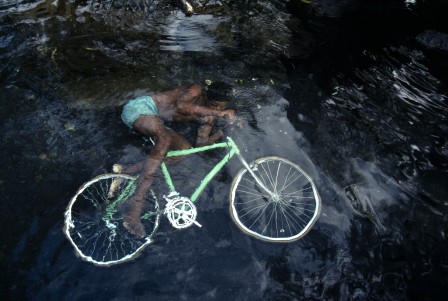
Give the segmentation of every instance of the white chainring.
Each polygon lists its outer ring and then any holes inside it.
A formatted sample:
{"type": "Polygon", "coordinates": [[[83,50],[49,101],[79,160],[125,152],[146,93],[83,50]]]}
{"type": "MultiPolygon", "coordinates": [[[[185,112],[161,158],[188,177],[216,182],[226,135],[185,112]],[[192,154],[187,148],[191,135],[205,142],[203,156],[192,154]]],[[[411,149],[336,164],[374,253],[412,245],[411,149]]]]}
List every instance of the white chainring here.
{"type": "Polygon", "coordinates": [[[196,221],[197,211],[195,206],[191,200],[186,197],[181,197],[176,194],[170,194],[169,196],[164,198],[168,201],[167,202],[164,212],[173,227],[180,229],[186,228],[194,224],[200,227],[202,226],[196,221]]]}

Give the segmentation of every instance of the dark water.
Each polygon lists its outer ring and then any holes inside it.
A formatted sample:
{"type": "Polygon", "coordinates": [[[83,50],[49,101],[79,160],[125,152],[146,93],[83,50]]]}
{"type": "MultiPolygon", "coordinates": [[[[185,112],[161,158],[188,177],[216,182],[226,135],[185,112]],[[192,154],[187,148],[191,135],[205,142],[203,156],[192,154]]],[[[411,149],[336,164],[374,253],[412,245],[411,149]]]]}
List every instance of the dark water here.
{"type": "MultiPolygon", "coordinates": [[[[312,1],[195,1],[196,14],[189,18],[166,1],[68,1],[4,0],[0,2],[0,158],[1,224],[1,300],[426,300],[445,300],[444,289],[448,284],[447,215],[448,152],[447,51],[446,1],[312,1]],[[199,220],[203,227],[174,232],[164,219],[156,242],[134,261],[109,268],[99,268],[79,260],[62,232],[64,208],[79,186],[93,176],[108,170],[117,159],[141,149],[142,139],[129,133],[119,120],[119,105],[132,97],[190,82],[204,83],[205,79],[233,82],[237,92],[234,106],[247,124],[235,137],[248,160],[265,155],[277,155],[297,162],[315,179],[323,202],[322,216],[307,236],[292,244],[267,244],[245,236],[230,220],[227,201],[231,180],[240,167],[235,161],[212,183],[198,202],[199,220]]],[[[216,159],[212,155],[194,158],[195,169],[205,169],[216,159]]],[[[190,139],[192,126],[178,127],[190,139]]],[[[192,174],[187,168],[177,176],[181,180],[192,174]]]]}

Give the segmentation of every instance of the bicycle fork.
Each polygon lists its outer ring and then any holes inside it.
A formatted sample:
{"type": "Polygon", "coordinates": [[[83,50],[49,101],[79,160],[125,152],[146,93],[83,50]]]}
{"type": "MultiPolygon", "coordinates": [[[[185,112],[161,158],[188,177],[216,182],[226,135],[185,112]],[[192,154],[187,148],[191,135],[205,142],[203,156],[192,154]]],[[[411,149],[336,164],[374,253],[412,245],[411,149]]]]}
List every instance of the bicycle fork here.
{"type": "Polygon", "coordinates": [[[240,153],[240,150],[231,137],[227,137],[228,142],[227,142],[229,146],[233,149],[238,158],[242,164],[251,175],[260,187],[267,192],[270,196],[274,196],[275,194],[267,188],[264,184],[255,174],[250,166],[244,158],[240,153]]]}
{"type": "Polygon", "coordinates": [[[240,153],[236,153],[238,158],[243,165],[248,171],[260,187],[264,190],[271,196],[275,195],[275,193],[274,193],[267,188],[264,184],[255,174],[250,166],[240,153]]]}

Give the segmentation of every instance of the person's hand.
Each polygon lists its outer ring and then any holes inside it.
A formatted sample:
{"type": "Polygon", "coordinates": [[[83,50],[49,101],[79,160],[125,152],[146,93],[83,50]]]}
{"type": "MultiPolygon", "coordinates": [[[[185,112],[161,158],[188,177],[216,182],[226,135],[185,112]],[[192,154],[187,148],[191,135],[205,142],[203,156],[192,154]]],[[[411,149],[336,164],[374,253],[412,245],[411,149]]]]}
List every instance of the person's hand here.
{"type": "Polygon", "coordinates": [[[234,123],[236,118],[234,110],[229,109],[227,110],[221,111],[218,116],[224,118],[228,121],[229,124],[233,124],[234,123]]]}
{"type": "Polygon", "coordinates": [[[235,123],[236,127],[241,128],[242,130],[243,126],[243,119],[241,117],[237,116],[236,118],[235,116],[235,123]]]}
{"type": "Polygon", "coordinates": [[[201,124],[206,124],[211,125],[215,122],[216,116],[202,116],[199,121],[200,121],[201,124]]]}

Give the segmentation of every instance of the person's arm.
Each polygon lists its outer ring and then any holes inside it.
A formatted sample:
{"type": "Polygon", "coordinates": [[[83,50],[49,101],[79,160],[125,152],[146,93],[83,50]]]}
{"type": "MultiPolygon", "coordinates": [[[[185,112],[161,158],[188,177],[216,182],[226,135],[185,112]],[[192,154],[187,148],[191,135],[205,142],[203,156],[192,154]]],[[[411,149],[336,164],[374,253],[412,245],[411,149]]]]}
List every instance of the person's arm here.
{"type": "Polygon", "coordinates": [[[215,117],[209,116],[205,117],[200,118],[201,122],[200,126],[198,127],[196,141],[196,146],[203,146],[207,142],[211,132],[215,117]]]}
{"type": "Polygon", "coordinates": [[[201,117],[201,124],[198,129],[197,134],[195,146],[201,146],[210,145],[214,143],[220,139],[223,135],[224,134],[222,130],[218,129],[216,132],[211,135],[211,133],[216,117],[209,116],[205,117],[201,117]]]}
{"type": "Polygon", "coordinates": [[[211,116],[224,117],[227,115],[229,118],[229,123],[233,123],[235,119],[235,115],[234,110],[229,109],[220,111],[221,110],[218,110],[190,103],[182,102],[177,105],[177,111],[182,114],[185,115],[211,116]]]}
{"type": "Polygon", "coordinates": [[[189,115],[210,116],[218,116],[220,112],[220,111],[203,106],[198,105],[187,102],[184,102],[179,100],[176,107],[178,112],[185,115],[189,115]]]}
{"type": "Polygon", "coordinates": [[[194,119],[186,116],[197,116],[201,117],[210,116],[224,117],[228,114],[230,123],[234,123],[235,115],[233,110],[219,110],[195,103],[193,100],[198,98],[197,89],[189,89],[187,88],[182,91],[174,103],[176,109],[176,113],[183,115],[187,118],[194,119]]]}

